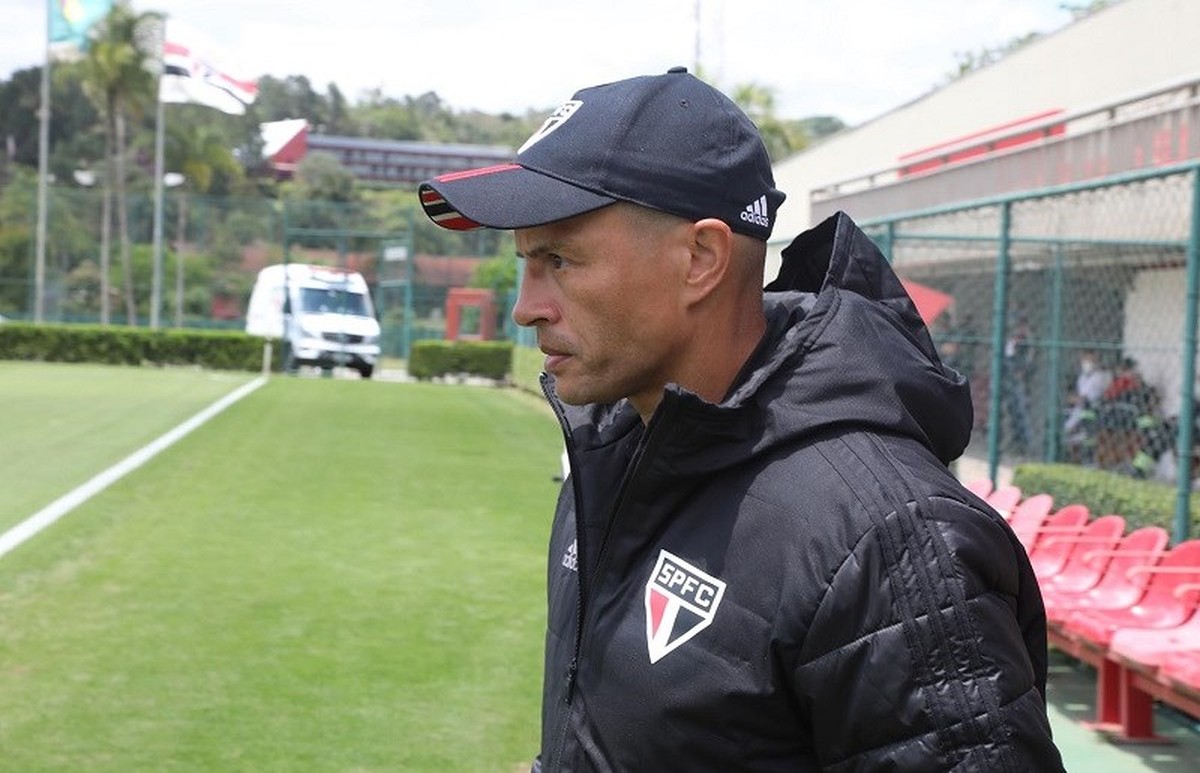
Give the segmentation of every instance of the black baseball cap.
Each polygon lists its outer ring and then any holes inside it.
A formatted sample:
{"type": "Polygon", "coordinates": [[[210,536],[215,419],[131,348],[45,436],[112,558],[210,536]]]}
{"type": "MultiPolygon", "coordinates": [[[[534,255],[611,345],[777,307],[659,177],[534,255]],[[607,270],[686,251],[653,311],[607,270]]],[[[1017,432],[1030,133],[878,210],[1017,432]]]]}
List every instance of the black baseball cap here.
{"type": "Polygon", "coordinates": [[[733,231],[767,241],[784,194],[774,187],[771,163],[757,127],[728,97],[678,66],[661,75],[639,77],[582,89],[555,111],[518,151],[514,162],[442,175],[421,184],[418,194],[426,214],[438,225],[454,230],[526,228],[568,218],[623,200],[692,220],[714,217],[727,223],[733,231]]]}

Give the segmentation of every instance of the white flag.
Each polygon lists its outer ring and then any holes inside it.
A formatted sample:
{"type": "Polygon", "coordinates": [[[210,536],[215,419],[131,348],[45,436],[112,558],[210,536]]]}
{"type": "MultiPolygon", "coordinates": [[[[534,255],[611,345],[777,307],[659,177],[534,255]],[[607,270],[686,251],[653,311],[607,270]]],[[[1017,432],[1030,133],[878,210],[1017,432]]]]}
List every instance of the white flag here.
{"type": "Polygon", "coordinates": [[[253,103],[257,94],[257,82],[235,79],[194,54],[188,46],[173,41],[168,37],[163,46],[163,73],[160,79],[159,100],[165,103],[195,103],[215,108],[229,114],[239,115],[244,114],[246,106],[253,103]]]}

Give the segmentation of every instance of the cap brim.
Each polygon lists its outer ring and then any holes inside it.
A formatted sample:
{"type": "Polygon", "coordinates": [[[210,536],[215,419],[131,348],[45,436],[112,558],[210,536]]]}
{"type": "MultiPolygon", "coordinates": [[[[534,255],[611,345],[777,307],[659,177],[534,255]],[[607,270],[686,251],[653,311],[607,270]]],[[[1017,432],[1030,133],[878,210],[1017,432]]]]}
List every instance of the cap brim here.
{"type": "Polygon", "coordinates": [[[482,227],[507,230],[531,227],[568,218],[612,204],[616,199],[586,190],[515,164],[507,164],[443,175],[421,184],[419,191],[420,201],[428,217],[438,225],[451,230],[470,230],[482,227]]]}

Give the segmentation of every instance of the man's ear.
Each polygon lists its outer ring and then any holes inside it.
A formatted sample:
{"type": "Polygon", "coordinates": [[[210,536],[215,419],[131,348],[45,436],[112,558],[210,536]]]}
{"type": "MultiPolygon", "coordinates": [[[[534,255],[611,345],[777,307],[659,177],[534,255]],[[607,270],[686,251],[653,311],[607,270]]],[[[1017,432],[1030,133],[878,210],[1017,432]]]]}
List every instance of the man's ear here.
{"type": "Polygon", "coordinates": [[[698,302],[709,296],[715,288],[719,286],[728,272],[733,251],[733,234],[728,225],[720,220],[709,218],[692,223],[690,233],[690,261],[686,278],[686,290],[689,302],[698,302]]]}

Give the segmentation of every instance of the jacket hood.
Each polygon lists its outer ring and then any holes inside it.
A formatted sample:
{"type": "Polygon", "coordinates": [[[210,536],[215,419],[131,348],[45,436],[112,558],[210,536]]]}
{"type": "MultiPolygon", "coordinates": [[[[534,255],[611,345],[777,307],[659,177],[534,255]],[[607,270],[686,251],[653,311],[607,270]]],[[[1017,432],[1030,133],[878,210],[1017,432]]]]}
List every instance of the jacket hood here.
{"type": "MultiPolygon", "coordinates": [[[[707,473],[785,444],[839,430],[859,430],[914,437],[946,464],[961,455],[969,439],[974,415],[966,378],[941,363],[929,333],[899,279],[875,244],[841,211],[798,237],[783,251],[780,273],[765,289],[766,335],[727,397],[717,406],[676,385],[669,385],[651,424],[667,423],[668,443],[684,453],[675,458],[687,468],[676,472],[707,473]]],[[[564,407],[574,442],[580,448],[603,446],[641,426],[635,411],[623,401],[613,406],[564,407]]]]}
{"type": "Polygon", "coordinates": [[[789,307],[788,293],[813,293],[812,308],[789,331],[798,338],[795,346],[778,346],[776,357],[752,376],[743,388],[760,378],[765,389],[772,380],[787,384],[780,396],[801,414],[796,432],[813,432],[843,423],[919,439],[946,464],[960,456],[969,440],[974,417],[968,382],[960,373],[942,364],[927,328],[895,272],[871,239],[842,211],[817,226],[797,236],[783,252],[780,273],[767,287],[768,315],[780,313],[770,308],[773,303],[789,307]],[[797,363],[789,376],[784,364],[797,363]]]}

